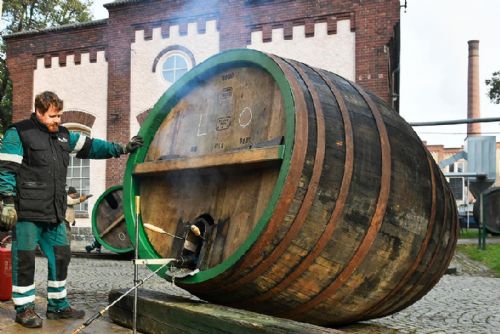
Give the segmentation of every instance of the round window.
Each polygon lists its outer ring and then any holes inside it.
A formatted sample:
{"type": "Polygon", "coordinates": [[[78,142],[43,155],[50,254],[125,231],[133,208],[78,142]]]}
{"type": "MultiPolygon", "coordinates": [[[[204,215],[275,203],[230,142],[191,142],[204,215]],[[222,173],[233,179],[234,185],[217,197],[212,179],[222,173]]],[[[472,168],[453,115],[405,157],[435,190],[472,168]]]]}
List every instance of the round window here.
{"type": "Polygon", "coordinates": [[[162,70],[162,74],[164,79],[171,83],[173,83],[179,79],[182,75],[188,71],[188,62],[185,57],[179,54],[172,54],[167,57],[163,63],[162,70]]]}

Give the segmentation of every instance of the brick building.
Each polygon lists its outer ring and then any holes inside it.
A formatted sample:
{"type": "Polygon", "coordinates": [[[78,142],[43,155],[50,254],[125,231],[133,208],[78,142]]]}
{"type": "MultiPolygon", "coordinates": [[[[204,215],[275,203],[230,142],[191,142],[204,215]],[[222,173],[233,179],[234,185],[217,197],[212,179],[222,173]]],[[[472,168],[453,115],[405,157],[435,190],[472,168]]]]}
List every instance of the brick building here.
{"type": "MultiPolygon", "coordinates": [[[[168,87],[183,73],[216,53],[233,48],[252,48],[290,58],[337,73],[360,84],[398,108],[399,64],[399,32],[400,10],[399,0],[239,0],[209,0],[199,1],[177,0],[119,0],[104,5],[110,14],[108,19],[5,36],[8,65],[13,83],[13,121],[25,118],[32,112],[34,95],[45,90],[54,90],[65,101],[63,122],[69,129],[112,141],[125,142],[139,130],[141,120],[168,87]]],[[[99,194],[112,185],[121,184],[126,158],[103,161],[80,161],[72,158],[68,183],[87,193],[99,194]]],[[[90,211],[97,195],[82,210],[83,216],[90,211]]]]}

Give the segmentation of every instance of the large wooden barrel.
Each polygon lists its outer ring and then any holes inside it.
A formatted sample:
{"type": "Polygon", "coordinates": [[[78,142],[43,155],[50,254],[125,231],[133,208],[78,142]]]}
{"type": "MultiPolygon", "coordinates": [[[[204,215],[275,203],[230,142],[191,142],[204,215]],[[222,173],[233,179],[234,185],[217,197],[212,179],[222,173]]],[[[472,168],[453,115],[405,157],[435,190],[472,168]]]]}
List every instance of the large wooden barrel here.
{"type": "Polygon", "coordinates": [[[94,206],[92,214],[92,231],[94,236],[98,242],[107,249],[116,253],[127,253],[133,251],[134,249],[128,233],[123,210],[123,188],[120,184],[106,189],[97,200],[94,206]]]}
{"type": "Polygon", "coordinates": [[[124,208],[130,235],[134,235],[134,196],[141,196],[140,256],[144,258],[180,258],[176,265],[200,270],[196,275],[174,280],[183,288],[208,301],[321,325],[335,325],[384,316],[402,309],[418,300],[437,283],[449,264],[457,239],[458,221],[454,199],[441,172],[411,127],[382,101],[357,85],[334,74],[293,61],[251,50],[231,50],[212,57],[187,73],[166,92],[156,104],[139,132],[145,139],[145,146],[128,159],[124,183],[124,208]],[[199,229],[203,238],[197,238],[190,228],[194,224],[199,229]],[[158,227],[170,234],[159,233],[158,227]]]}

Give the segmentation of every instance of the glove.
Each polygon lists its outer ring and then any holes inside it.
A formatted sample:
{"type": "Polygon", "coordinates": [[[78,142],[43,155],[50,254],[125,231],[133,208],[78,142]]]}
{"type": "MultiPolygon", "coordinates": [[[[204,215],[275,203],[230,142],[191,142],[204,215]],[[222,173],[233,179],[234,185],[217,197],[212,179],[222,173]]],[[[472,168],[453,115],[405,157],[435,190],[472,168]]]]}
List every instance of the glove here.
{"type": "Polygon", "coordinates": [[[144,142],[143,138],[139,136],[135,136],[131,138],[131,139],[123,149],[123,152],[124,154],[131,153],[135,152],[138,148],[143,146],[144,142]]]}
{"type": "Polygon", "coordinates": [[[3,205],[3,207],[0,218],[2,227],[7,228],[5,229],[11,230],[12,228],[15,224],[17,220],[17,214],[14,203],[8,203],[3,205]]]}

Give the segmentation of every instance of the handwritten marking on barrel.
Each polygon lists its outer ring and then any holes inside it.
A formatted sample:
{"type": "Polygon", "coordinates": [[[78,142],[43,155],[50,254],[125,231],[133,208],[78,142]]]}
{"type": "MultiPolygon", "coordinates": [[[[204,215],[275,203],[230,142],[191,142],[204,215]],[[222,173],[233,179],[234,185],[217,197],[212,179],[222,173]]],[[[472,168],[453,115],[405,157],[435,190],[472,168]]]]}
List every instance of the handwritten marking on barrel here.
{"type": "Polygon", "coordinates": [[[251,137],[240,137],[239,141],[241,145],[248,144],[250,143],[251,139],[251,137]]]}
{"type": "Polygon", "coordinates": [[[126,237],[124,233],[122,232],[121,231],[118,235],[118,237],[121,241],[125,241],[126,239],[126,237]]]}
{"type": "Polygon", "coordinates": [[[207,115],[205,114],[200,114],[199,122],[198,126],[197,135],[198,137],[207,135],[206,124],[207,115]],[[201,129],[203,124],[204,127],[205,125],[205,129],[203,130],[201,129]],[[204,122],[203,120],[204,118],[204,122]]]}
{"type": "Polygon", "coordinates": [[[223,149],[224,147],[224,143],[222,142],[215,142],[213,148],[216,149],[223,149]]]}
{"type": "Polygon", "coordinates": [[[225,87],[222,89],[222,93],[219,94],[219,102],[221,103],[225,102],[232,101],[233,93],[233,87],[225,87]]]}
{"type": "Polygon", "coordinates": [[[243,128],[247,127],[251,123],[252,119],[253,116],[252,111],[249,107],[246,107],[240,112],[239,117],[239,125],[243,128]]]}
{"type": "Polygon", "coordinates": [[[231,117],[229,116],[224,116],[226,117],[221,117],[216,120],[216,131],[221,131],[225,130],[229,128],[231,124],[231,117]]]}
{"type": "Polygon", "coordinates": [[[235,77],[235,73],[233,72],[228,72],[230,73],[223,74],[222,77],[222,81],[226,81],[234,78],[235,77]]]}

